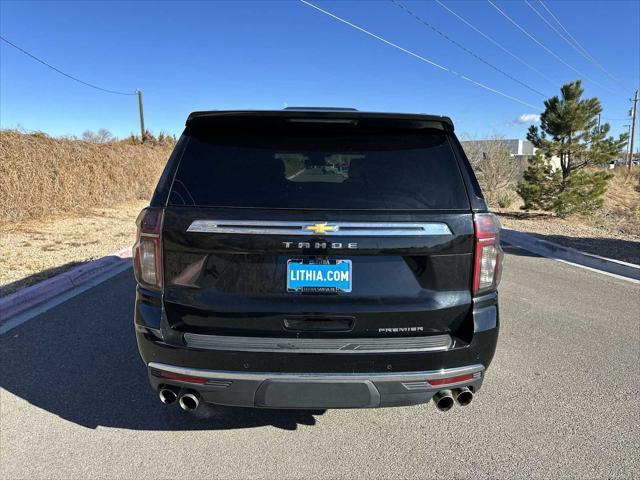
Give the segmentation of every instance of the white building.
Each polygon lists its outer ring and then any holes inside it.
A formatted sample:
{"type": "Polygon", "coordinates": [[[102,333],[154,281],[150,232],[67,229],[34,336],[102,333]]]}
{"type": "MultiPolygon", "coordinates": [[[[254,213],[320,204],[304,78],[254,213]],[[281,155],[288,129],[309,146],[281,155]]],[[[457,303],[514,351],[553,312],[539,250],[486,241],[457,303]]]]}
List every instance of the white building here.
{"type": "MultiPolygon", "coordinates": [[[[488,153],[492,148],[490,147],[502,146],[507,149],[514,160],[522,163],[523,170],[526,167],[528,159],[534,155],[538,149],[534,147],[530,141],[518,139],[489,139],[485,140],[470,140],[460,141],[466,152],[473,151],[482,151],[485,147],[488,153]]],[[[551,163],[555,170],[560,168],[560,163],[559,158],[555,156],[551,158],[551,163]]]]}

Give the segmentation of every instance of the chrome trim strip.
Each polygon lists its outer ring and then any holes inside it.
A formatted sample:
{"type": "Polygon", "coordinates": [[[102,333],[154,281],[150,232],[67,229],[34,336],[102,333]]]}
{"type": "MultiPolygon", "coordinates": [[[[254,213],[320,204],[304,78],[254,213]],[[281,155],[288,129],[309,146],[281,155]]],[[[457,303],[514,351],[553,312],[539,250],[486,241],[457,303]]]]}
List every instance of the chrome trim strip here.
{"type": "Polygon", "coordinates": [[[440,222],[414,223],[358,222],[318,222],[239,220],[194,220],[187,229],[187,232],[194,233],[258,234],[275,235],[340,236],[427,236],[452,235],[451,231],[447,224],[440,222]],[[331,229],[317,234],[313,228],[319,225],[324,225],[331,229]]]}
{"type": "Polygon", "coordinates": [[[195,369],[170,365],[150,361],[148,368],[189,376],[204,378],[240,380],[258,380],[263,381],[269,379],[300,380],[340,380],[363,381],[367,380],[376,381],[393,381],[408,382],[420,380],[436,379],[485,371],[484,365],[478,364],[454,368],[431,371],[375,373],[286,373],[252,372],[220,371],[195,369]]]}
{"type": "Polygon", "coordinates": [[[452,340],[449,334],[414,337],[347,338],[285,338],[206,335],[190,333],[185,333],[183,337],[187,347],[211,350],[254,352],[303,353],[342,354],[364,354],[375,353],[445,351],[451,347],[452,340]]]}

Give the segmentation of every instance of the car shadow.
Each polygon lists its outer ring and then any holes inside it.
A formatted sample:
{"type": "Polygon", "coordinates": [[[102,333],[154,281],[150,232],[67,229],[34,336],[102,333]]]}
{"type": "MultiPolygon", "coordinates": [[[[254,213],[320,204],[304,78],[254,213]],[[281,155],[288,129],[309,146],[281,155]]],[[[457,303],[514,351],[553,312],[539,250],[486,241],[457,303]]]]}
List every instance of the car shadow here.
{"type": "Polygon", "coordinates": [[[130,269],[9,331],[0,338],[0,363],[2,367],[0,387],[37,407],[69,421],[88,428],[107,427],[142,430],[219,430],[270,426],[294,431],[299,425],[315,425],[317,417],[325,411],[291,410],[265,410],[204,405],[192,413],[182,411],[176,404],[169,406],[163,405],[149,385],[146,370],[137,352],[132,321],[135,285],[130,269]]]}
{"type": "Polygon", "coordinates": [[[539,257],[541,256],[521,248],[502,241],[501,244],[504,253],[512,255],[527,257],[539,257]]]}
{"type": "Polygon", "coordinates": [[[63,265],[42,270],[4,285],[0,286],[0,298],[15,292],[19,290],[30,286],[64,272],[68,271],[72,269],[89,262],[77,261],[69,262],[63,265]]]}
{"type": "Polygon", "coordinates": [[[501,219],[502,217],[517,220],[529,219],[548,218],[552,216],[549,212],[516,211],[494,211],[501,219]]]}

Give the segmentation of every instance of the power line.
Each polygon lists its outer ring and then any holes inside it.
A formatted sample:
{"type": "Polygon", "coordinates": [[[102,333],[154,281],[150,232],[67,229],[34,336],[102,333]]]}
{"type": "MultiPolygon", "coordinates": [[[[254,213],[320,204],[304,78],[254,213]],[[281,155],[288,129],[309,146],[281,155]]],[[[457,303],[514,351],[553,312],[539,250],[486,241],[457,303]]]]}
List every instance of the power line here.
{"type": "MultiPolygon", "coordinates": [[[[573,41],[574,43],[581,51],[586,57],[590,58],[595,61],[591,55],[581,45],[570,33],[563,25],[559,20],[544,3],[545,2],[539,1],[542,6],[551,16],[556,22],[573,41]]],[[[600,65],[601,69],[603,67],[600,65]]]]}
{"type": "Polygon", "coordinates": [[[302,3],[334,19],[351,27],[376,39],[403,52],[437,68],[452,74],[475,85],[504,97],[538,110],[539,106],[534,105],[493,88],[483,84],[445,66],[441,65],[426,58],[414,52],[400,46],[346,20],[305,0],[298,0],[302,3]]]}
{"type": "MultiPolygon", "coordinates": [[[[612,75],[590,55],[577,43],[572,42],[566,37],[555,27],[539,12],[529,2],[529,0],[524,0],[528,7],[532,10],[555,32],[577,52],[605,73],[614,80],[617,81],[619,80],[612,75]]],[[[562,26],[555,16],[549,10],[544,3],[540,2],[541,5],[547,10],[560,26],[562,26]]]]}
{"type": "Polygon", "coordinates": [[[514,58],[533,71],[537,73],[542,77],[551,83],[556,84],[557,82],[546,75],[544,73],[533,66],[492,38],[473,25],[468,21],[449,8],[444,3],[439,0],[435,0],[439,5],[453,15],[472,29],[488,40],[509,55],[514,58]]]}
{"type": "Polygon", "coordinates": [[[571,34],[545,4],[542,0],[538,0],[542,6],[551,16],[556,22],[573,41],[575,44],[574,48],[578,47],[582,52],[583,56],[592,62],[610,77],[619,83],[621,82],[615,76],[610,73],[598,62],[595,59],[571,34]]]}
{"type": "Polygon", "coordinates": [[[581,55],[591,61],[586,54],[582,51],[573,43],[568,39],[554,26],[537,10],[531,4],[528,0],[524,0],[524,3],[540,18],[559,36],[567,43],[573,48],[581,55]]]}
{"type": "Polygon", "coordinates": [[[491,0],[486,1],[503,16],[515,26],[523,33],[551,55],[566,66],[578,74],[585,79],[600,87],[613,93],[613,91],[587,76],[575,68],[564,60],[558,55],[543,44],[514,20],[509,16],[502,10],[491,0]]]}
{"type": "Polygon", "coordinates": [[[528,89],[537,94],[547,99],[548,96],[500,69],[473,52],[435,27],[419,16],[397,0],[389,0],[408,14],[453,44],[491,68],[528,89]]]}
{"type": "Polygon", "coordinates": [[[89,87],[108,93],[122,95],[136,95],[136,92],[131,93],[127,92],[123,92],[111,90],[86,82],[75,77],[62,71],[30,53],[22,48],[3,37],[0,35],[0,39],[21,52],[42,64],[59,73],[77,82],[89,87]]]}

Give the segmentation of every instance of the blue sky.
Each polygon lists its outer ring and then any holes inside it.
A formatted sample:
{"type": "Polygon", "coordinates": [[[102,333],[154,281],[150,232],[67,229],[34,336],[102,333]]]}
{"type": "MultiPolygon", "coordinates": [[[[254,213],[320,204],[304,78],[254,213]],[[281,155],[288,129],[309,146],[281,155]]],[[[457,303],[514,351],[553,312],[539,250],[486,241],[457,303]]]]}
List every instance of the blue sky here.
{"type": "MultiPolygon", "coordinates": [[[[178,2],[38,2],[1,0],[0,5],[0,31],[4,37],[55,66],[86,81],[117,91],[143,90],[147,128],[180,134],[189,111],[212,109],[278,109],[288,106],[349,106],[364,110],[437,113],[452,116],[459,134],[480,137],[496,134],[523,138],[529,123],[514,123],[519,116],[541,112],[544,98],[506,77],[451,44],[389,1],[310,1],[327,10],[424,57],[535,106],[526,106],[485,90],[389,46],[296,1],[178,2]]],[[[600,97],[615,134],[626,130],[629,99],[640,82],[640,3],[636,0],[608,1],[548,0],[544,2],[576,39],[605,69],[620,80],[622,87],[569,46],[521,0],[495,0],[495,4],[570,65],[601,85],[584,80],[586,95],[600,97]]],[[[106,128],[121,137],[138,131],[137,98],[103,93],[66,79],[0,41],[0,125],[4,128],[20,127],[56,134],[80,134],[86,129],[106,128]]],[[[441,31],[512,76],[549,96],[557,94],[561,84],[580,76],[538,46],[504,18],[486,1],[441,0],[450,8],[550,78],[551,82],[500,50],[433,1],[400,1],[441,31]]],[[[539,11],[546,14],[538,0],[529,1],[539,11]]]]}

